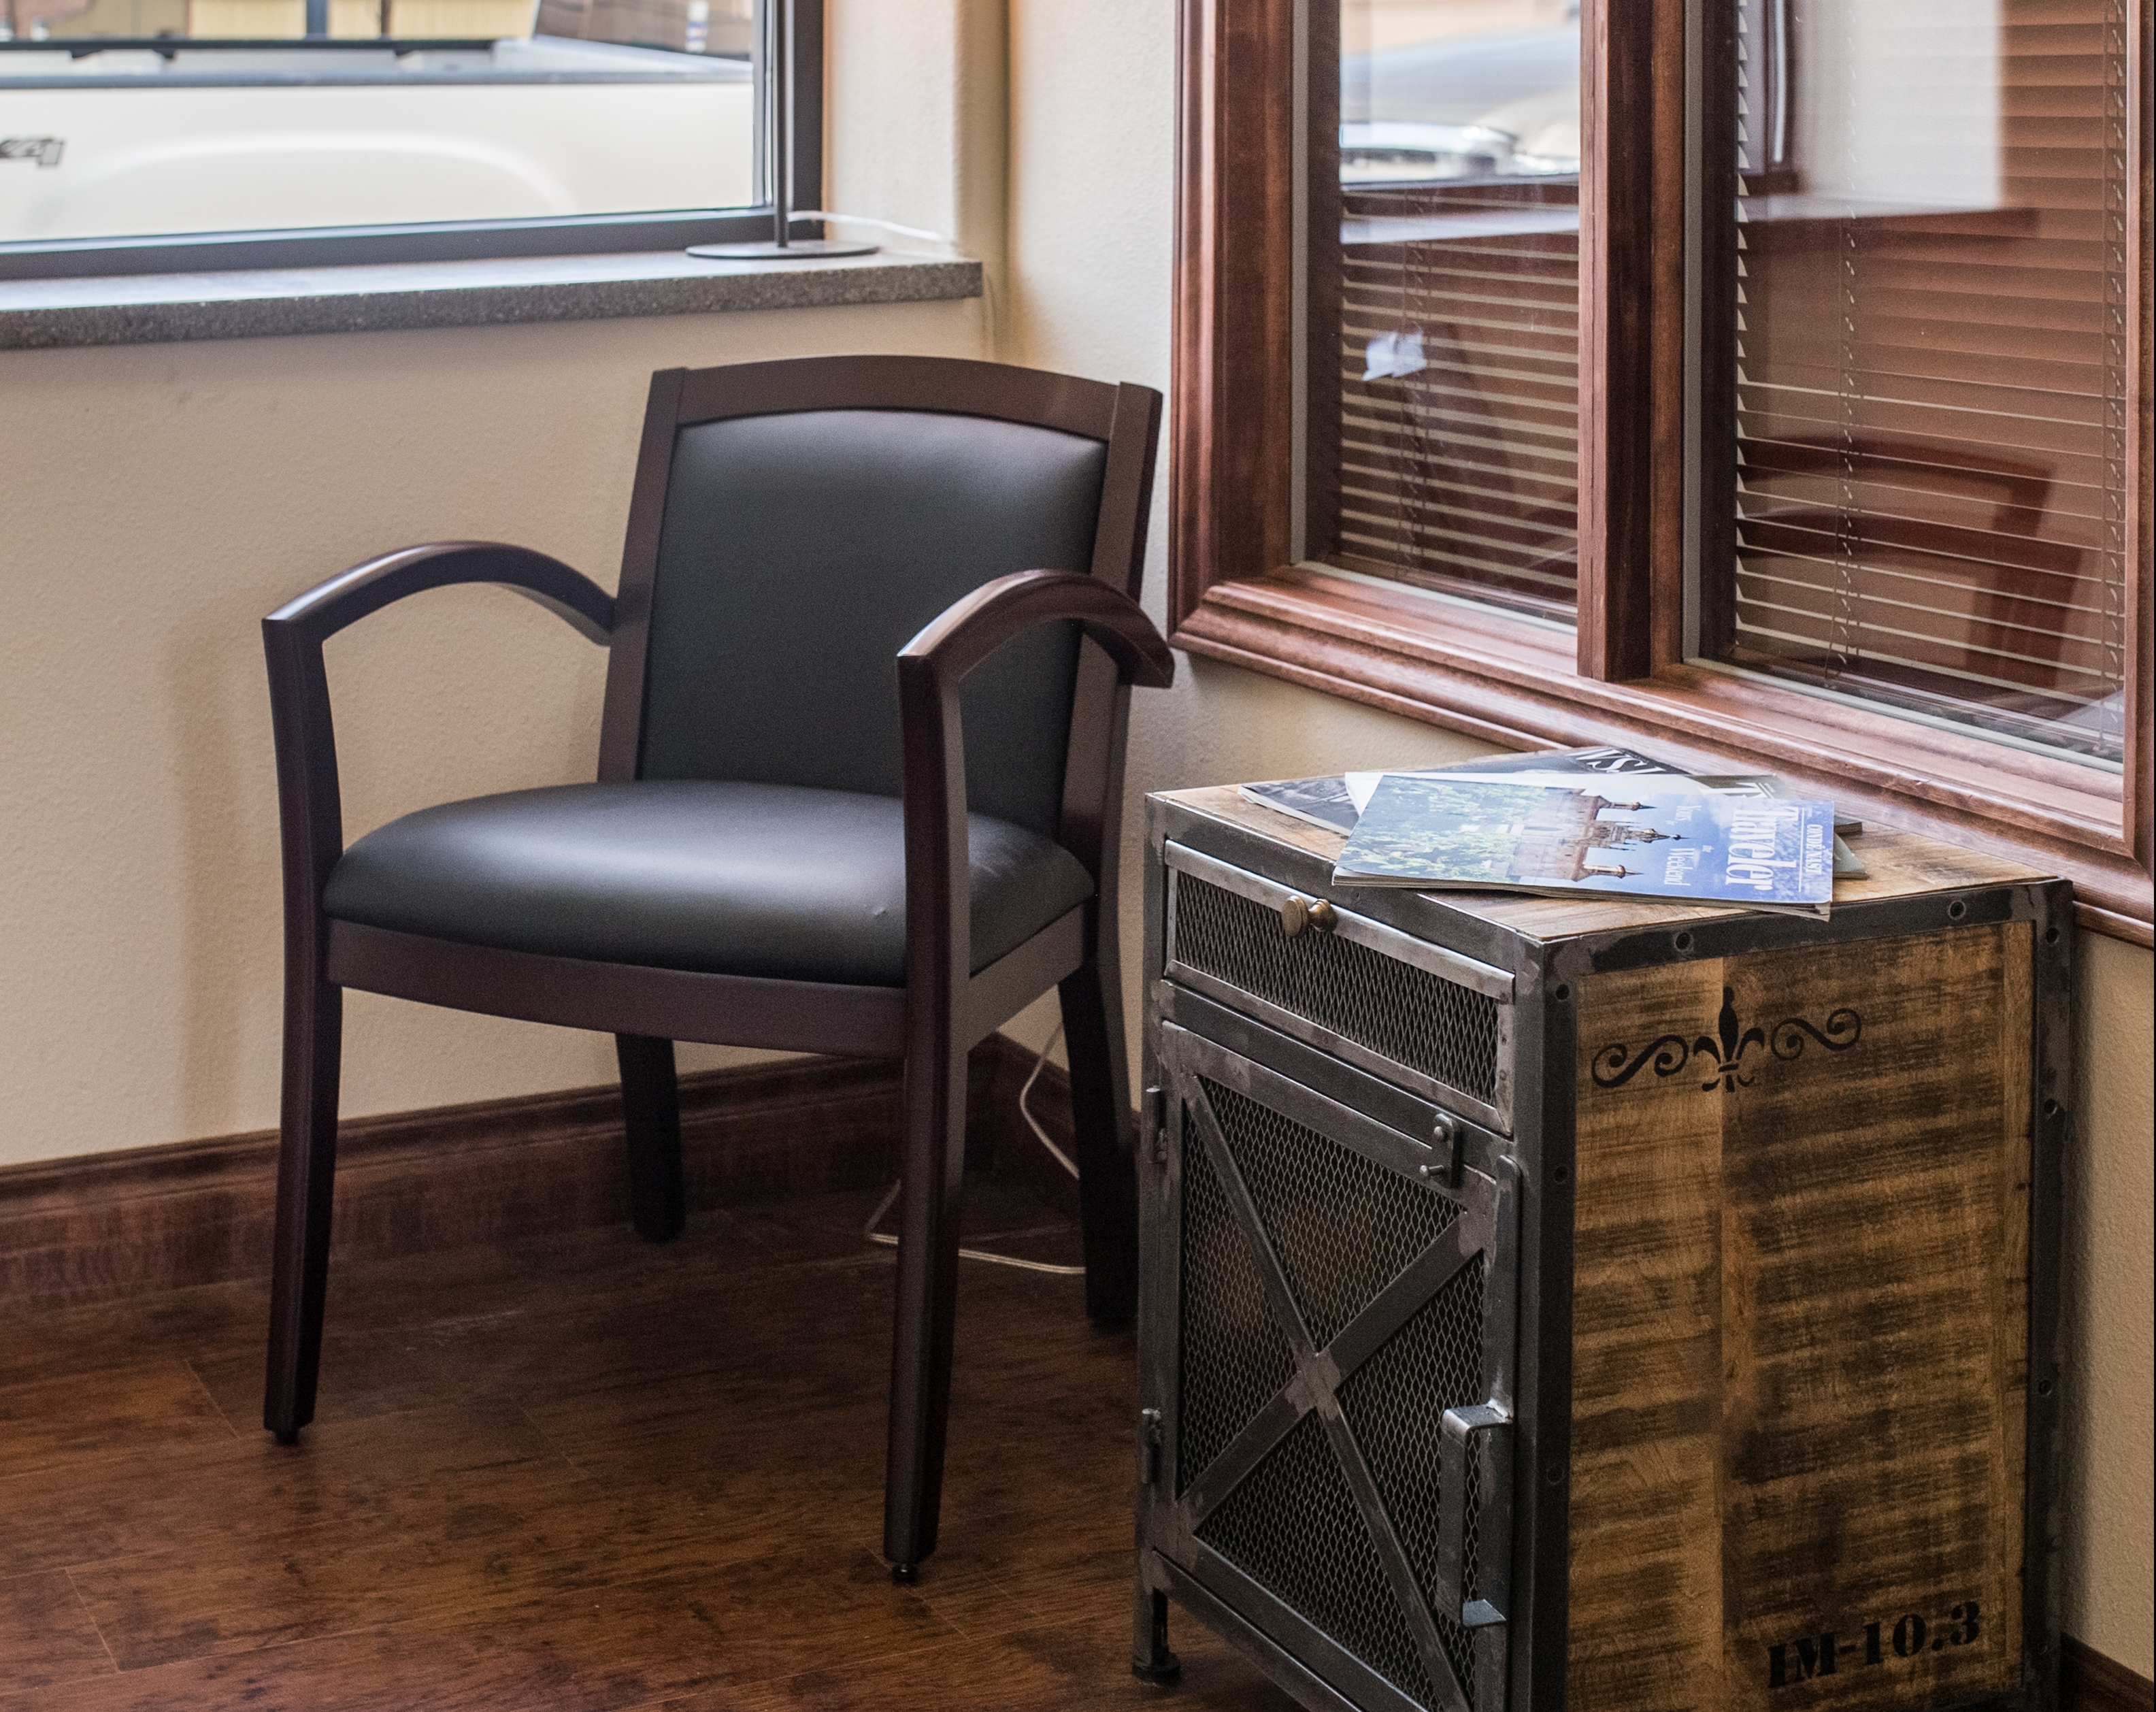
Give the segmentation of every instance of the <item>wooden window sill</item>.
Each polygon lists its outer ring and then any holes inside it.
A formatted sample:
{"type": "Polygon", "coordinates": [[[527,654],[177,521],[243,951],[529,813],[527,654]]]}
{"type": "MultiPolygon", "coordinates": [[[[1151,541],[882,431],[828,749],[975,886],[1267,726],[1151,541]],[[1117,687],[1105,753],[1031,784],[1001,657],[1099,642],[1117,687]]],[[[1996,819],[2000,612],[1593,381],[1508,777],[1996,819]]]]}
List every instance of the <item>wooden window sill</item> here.
{"type": "Polygon", "coordinates": [[[1306,567],[1212,584],[1173,634],[1176,646],[1510,748],[1618,743],[1705,771],[1775,770],[1863,819],[1941,838],[2053,871],[2073,882],[2082,927],[2143,946],[2152,945],[2153,899],[2144,805],[2128,803],[2123,775],[1827,699],[1759,680],[1682,665],[1629,682],[1601,682],[1578,676],[1571,632],[1306,567]]]}

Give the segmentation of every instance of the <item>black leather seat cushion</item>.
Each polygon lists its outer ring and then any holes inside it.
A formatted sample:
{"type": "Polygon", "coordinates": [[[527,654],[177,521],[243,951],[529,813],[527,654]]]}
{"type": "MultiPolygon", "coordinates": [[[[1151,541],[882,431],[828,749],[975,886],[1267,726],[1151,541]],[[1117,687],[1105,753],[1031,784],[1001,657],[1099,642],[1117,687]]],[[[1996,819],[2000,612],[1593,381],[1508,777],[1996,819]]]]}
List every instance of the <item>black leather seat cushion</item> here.
{"type": "MultiPolygon", "coordinates": [[[[803,980],[889,986],[904,985],[905,886],[901,804],[891,798],[781,784],[690,780],[647,780],[519,791],[424,809],[370,832],[346,850],[326,886],[323,907],[332,918],[465,943],[663,968],[803,980]]],[[[1054,841],[1001,820],[970,815],[972,966],[977,972],[1091,896],[1093,884],[1081,863],[1054,841]]]]}

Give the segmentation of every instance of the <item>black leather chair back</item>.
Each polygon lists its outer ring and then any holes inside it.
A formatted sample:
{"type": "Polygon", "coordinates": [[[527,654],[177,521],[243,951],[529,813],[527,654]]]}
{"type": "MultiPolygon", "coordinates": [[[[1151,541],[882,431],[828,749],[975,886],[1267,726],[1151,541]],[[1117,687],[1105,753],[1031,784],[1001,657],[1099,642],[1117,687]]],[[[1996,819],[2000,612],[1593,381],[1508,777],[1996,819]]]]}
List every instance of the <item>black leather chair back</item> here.
{"type": "MultiPolygon", "coordinates": [[[[677,429],[653,584],[639,773],[645,778],[753,780],[901,795],[901,763],[894,656],[910,638],[962,594],[1004,573],[1036,568],[1086,572],[1091,567],[1106,453],[1105,442],[1050,429],[977,416],[886,409],[833,409],[726,418],[677,429]]],[[[1069,627],[1022,638],[980,666],[963,689],[969,807],[1053,837],[1057,833],[1079,635],[1069,627]]]]}

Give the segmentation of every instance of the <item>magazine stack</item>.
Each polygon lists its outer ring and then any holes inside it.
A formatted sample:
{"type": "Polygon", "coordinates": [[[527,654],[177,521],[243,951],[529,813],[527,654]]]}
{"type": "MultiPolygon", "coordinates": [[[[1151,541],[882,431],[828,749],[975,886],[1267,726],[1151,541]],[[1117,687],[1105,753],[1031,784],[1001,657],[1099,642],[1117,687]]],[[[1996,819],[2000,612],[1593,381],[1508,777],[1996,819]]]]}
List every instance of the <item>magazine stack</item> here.
{"type": "Polygon", "coordinates": [[[1831,803],[1794,796],[1773,775],[1697,776],[1625,749],[1603,748],[1497,757],[1453,767],[1410,772],[1373,772],[1243,786],[1248,798],[1346,835],[1332,877],[1337,885],[1506,891],[1555,896],[1588,894],[1827,916],[1835,877],[1861,877],[1866,871],[1844,841],[1862,828],[1836,818],[1831,803]]]}

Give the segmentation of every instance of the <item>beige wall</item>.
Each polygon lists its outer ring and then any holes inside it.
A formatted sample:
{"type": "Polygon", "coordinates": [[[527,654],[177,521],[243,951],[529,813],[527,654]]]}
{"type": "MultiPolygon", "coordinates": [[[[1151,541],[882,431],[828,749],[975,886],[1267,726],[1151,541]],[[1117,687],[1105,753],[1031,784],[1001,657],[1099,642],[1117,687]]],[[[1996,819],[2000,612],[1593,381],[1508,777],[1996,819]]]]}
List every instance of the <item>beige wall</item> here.
{"type": "MultiPolygon", "coordinates": [[[[988,355],[988,306],[973,302],[0,354],[0,442],[10,449],[0,500],[0,589],[14,618],[0,635],[0,1165],[234,1132],[275,1123],[280,985],[275,795],[257,620],[277,604],[356,561],[408,542],[458,537],[511,540],[556,554],[613,586],[645,384],[653,368],[822,352],[887,351],[988,355]]],[[[497,590],[443,590],[382,614],[331,643],[350,836],[424,802],[591,774],[602,656],[554,619],[497,590]]],[[[993,262],[999,249],[1004,199],[1004,15],[996,0],[832,0],[831,85],[850,120],[833,128],[833,204],[955,236],[993,262]]],[[[353,996],[348,1000],[343,1108],[353,1115],[611,1079],[605,1038],[353,996]]],[[[746,1055],[688,1047],[684,1063],[721,1063],[746,1055]]]]}
{"type": "MultiPolygon", "coordinates": [[[[644,376],[668,364],[839,350],[983,351],[982,306],[947,305],[0,355],[0,440],[10,451],[0,503],[0,1162],[89,1154],[274,1123],[278,971],[274,793],[255,620],[279,600],[365,555],[408,542],[459,534],[525,541],[613,581],[644,376]]],[[[1008,18],[992,0],[834,0],[833,85],[852,107],[834,121],[833,202],[844,209],[958,234],[997,267],[999,346],[1013,359],[1164,386],[1168,370],[1173,8],[1158,0],[1009,0],[1008,18]],[[1002,208],[1007,39],[1009,218],[1002,208]]],[[[2071,1207],[2076,1410],[2066,1540],[2071,1631],[2143,1673],[2150,1672],[2151,958],[2146,951],[2088,941],[2081,984],[2080,1136],[2071,1207]]],[[[538,609],[482,590],[428,596],[332,644],[352,832],[426,800],[589,775],[599,686],[597,652],[538,609]]],[[[1471,747],[1442,733],[1227,668],[1188,661],[1174,691],[1140,697],[1131,748],[1132,789],[1447,758],[1471,747]]],[[[355,997],[349,1014],[346,1110],[360,1113],[598,1081],[612,1073],[603,1039],[355,997]]],[[[1158,524],[1147,598],[1158,612],[1163,581],[1158,524]]],[[[1038,1041],[1050,1023],[1036,1012],[1014,1031],[1038,1041]]]]}
{"type": "Polygon", "coordinates": [[[2152,1676],[2152,1469],[2156,1469],[2156,1437],[2152,1437],[2152,1212],[2156,1190],[2152,1185],[2152,1057],[2156,1056],[2156,1010],[2152,1010],[2151,954],[2114,941],[2083,935],[2076,1010],[2077,1021],[2076,1144],[2067,1180],[2067,1356],[2078,1390],[2066,1475],[2068,1518],[2064,1553],[2069,1630],[2140,1673],[2152,1676]]]}
{"type": "MultiPolygon", "coordinates": [[[[980,354],[979,306],[932,305],[0,354],[0,441],[11,450],[0,505],[0,1163],[64,1156],[268,1126],[275,1123],[280,964],[275,786],[257,621],[277,604],[354,562],[412,542],[459,537],[512,540],[554,554],[613,585],[647,377],[655,368],[826,352],[906,350],[980,354]]],[[[541,609],[495,590],[459,589],[420,597],[333,640],[327,652],[340,721],[348,835],[429,801],[592,774],[603,655],[541,609]]],[[[612,1079],[605,1037],[466,1015],[357,994],[349,1000],[344,1109],[363,1113],[612,1079]]]]}

